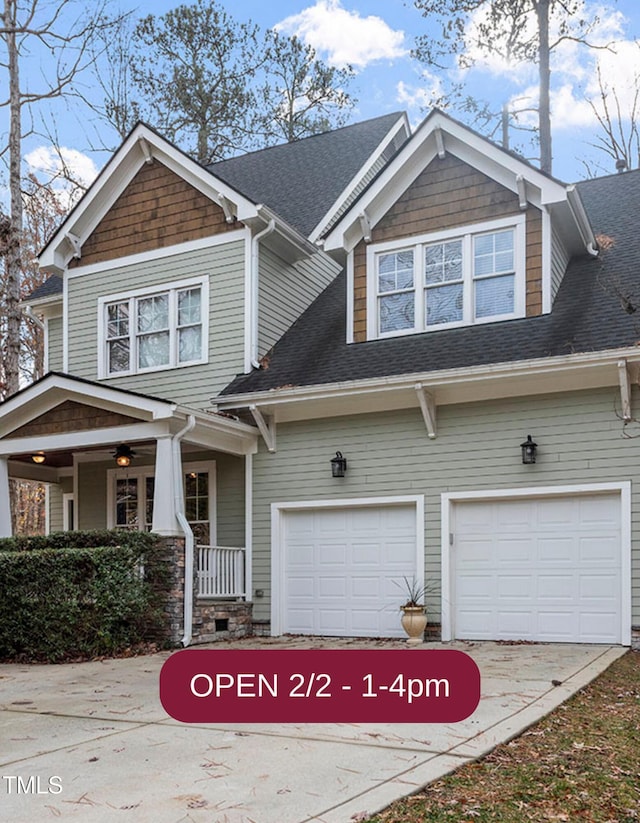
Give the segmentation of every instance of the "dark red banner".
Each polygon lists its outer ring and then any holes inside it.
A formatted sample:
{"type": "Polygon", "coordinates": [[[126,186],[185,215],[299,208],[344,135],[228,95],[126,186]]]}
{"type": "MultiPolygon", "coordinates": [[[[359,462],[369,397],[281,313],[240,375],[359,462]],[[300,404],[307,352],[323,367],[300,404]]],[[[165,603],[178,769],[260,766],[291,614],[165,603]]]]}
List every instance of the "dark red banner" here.
{"type": "Polygon", "coordinates": [[[185,723],[353,723],[452,723],[468,718],[475,710],[480,700],[480,672],[472,658],[458,650],[271,650],[186,650],[175,653],[164,663],[160,676],[160,697],[163,707],[170,716],[185,723]]]}

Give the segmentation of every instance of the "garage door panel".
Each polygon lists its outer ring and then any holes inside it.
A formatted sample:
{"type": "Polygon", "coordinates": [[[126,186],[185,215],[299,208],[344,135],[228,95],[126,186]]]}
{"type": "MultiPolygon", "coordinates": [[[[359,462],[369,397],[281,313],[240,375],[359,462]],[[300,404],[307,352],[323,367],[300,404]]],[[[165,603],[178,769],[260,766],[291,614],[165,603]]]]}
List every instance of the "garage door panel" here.
{"type": "Polygon", "coordinates": [[[579,590],[581,600],[595,600],[609,602],[615,601],[619,588],[619,581],[616,575],[610,574],[601,574],[593,575],[582,573],[579,576],[579,590]]]}
{"type": "Polygon", "coordinates": [[[535,585],[530,576],[500,574],[497,578],[497,591],[498,597],[502,600],[520,600],[523,598],[529,599],[534,597],[535,593],[534,589],[535,585]]]}
{"type": "Polygon", "coordinates": [[[619,643],[621,636],[621,509],[619,495],[609,493],[599,495],[565,496],[544,499],[479,501],[456,503],[453,520],[455,536],[453,559],[454,634],[461,639],[526,639],[548,641],[619,643]],[[487,523],[496,524],[493,535],[486,531],[487,523]]]}
{"type": "Polygon", "coordinates": [[[592,496],[587,500],[579,499],[578,503],[579,507],[579,519],[583,526],[590,529],[595,528],[602,527],[605,531],[618,528],[620,521],[620,503],[619,499],[613,501],[611,497],[604,496],[600,497],[592,496]]]}
{"type": "Polygon", "coordinates": [[[608,534],[582,537],[579,541],[579,545],[578,556],[581,564],[600,564],[606,567],[611,563],[611,557],[616,551],[620,542],[608,534]]]}
{"type": "Polygon", "coordinates": [[[509,537],[495,537],[493,542],[494,548],[489,548],[491,562],[495,562],[496,557],[499,563],[520,564],[529,564],[532,552],[535,542],[529,537],[514,537],[513,535],[509,537]]]}
{"type": "Polygon", "coordinates": [[[460,553],[460,563],[469,567],[480,567],[482,564],[487,565],[493,563],[493,542],[489,537],[483,538],[472,538],[461,536],[459,540],[459,545],[464,548],[460,553]]]}
{"type": "Polygon", "coordinates": [[[284,548],[284,631],[339,636],[402,636],[399,608],[404,588],[403,576],[412,579],[416,576],[416,504],[383,506],[359,506],[285,512],[283,516],[284,548]],[[300,613],[300,594],[304,590],[308,597],[304,614],[300,613]],[[313,591],[309,592],[309,580],[315,581],[313,591]],[[392,584],[394,580],[399,582],[403,588],[392,584]],[[302,578],[305,586],[298,585],[302,578]]]}
{"type": "Polygon", "coordinates": [[[505,639],[510,637],[513,631],[517,632],[520,638],[525,639],[529,639],[533,634],[534,627],[530,610],[511,608],[504,608],[497,611],[497,637],[500,639],[505,639]]]}
{"type": "Polygon", "coordinates": [[[528,527],[530,515],[529,509],[525,503],[521,505],[516,502],[513,506],[506,508],[502,508],[496,509],[495,517],[491,518],[496,528],[500,530],[502,529],[514,531],[518,531],[528,527]]]}
{"type": "MultiPolygon", "coordinates": [[[[576,538],[572,535],[564,537],[560,535],[540,537],[534,542],[537,548],[537,562],[552,565],[571,564],[577,560],[578,553],[577,548],[576,538]]],[[[533,554],[531,558],[532,562],[536,563],[536,554],[533,554]]]]}

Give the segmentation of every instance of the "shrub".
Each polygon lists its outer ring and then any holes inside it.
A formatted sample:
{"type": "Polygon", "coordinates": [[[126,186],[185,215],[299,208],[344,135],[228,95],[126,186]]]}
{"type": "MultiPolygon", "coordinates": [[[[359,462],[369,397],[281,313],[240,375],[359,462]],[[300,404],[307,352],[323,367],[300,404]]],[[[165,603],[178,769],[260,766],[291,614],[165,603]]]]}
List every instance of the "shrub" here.
{"type": "Polygon", "coordinates": [[[66,532],[43,536],[0,539],[0,587],[5,594],[0,601],[0,657],[55,661],[71,657],[115,654],[132,645],[161,638],[164,633],[164,599],[167,588],[167,570],[161,558],[158,538],[147,533],[116,531],[66,532]]]}

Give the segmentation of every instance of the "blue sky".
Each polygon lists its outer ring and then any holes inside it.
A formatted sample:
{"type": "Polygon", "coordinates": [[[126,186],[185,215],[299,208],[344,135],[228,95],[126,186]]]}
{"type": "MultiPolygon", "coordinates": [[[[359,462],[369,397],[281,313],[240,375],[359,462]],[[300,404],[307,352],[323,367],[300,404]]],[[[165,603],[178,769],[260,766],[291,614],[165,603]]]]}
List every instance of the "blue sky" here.
{"type": "MultiPolygon", "coordinates": [[[[412,2],[400,0],[276,0],[268,4],[261,0],[244,0],[241,4],[223,0],[223,4],[237,20],[252,20],[264,27],[277,27],[310,43],[322,58],[335,66],[351,63],[357,74],[352,90],[359,101],[350,118],[354,122],[404,108],[414,126],[424,117],[431,93],[443,91],[448,77],[420,64],[409,55],[417,34],[437,34],[437,29],[414,8],[412,2]]],[[[598,134],[595,117],[587,99],[597,99],[597,66],[606,82],[614,81],[623,114],[631,107],[635,78],[640,75],[640,48],[635,40],[640,32],[640,3],[636,0],[582,0],[584,15],[599,18],[590,39],[602,48],[591,50],[570,42],[557,51],[553,64],[552,98],[555,176],[568,182],[587,176],[587,164],[592,173],[613,172],[613,161],[590,146],[598,134]]],[[[102,124],[93,123],[81,105],[55,101],[39,109],[39,114],[64,150],[68,164],[88,183],[109,156],[97,150],[96,130],[101,130],[104,143],[117,144],[116,137],[102,124]]],[[[477,68],[466,72],[452,66],[450,76],[464,81],[470,92],[499,107],[505,100],[516,100],[525,107],[535,86],[535,69],[529,66],[505,64],[476,52],[477,68]]],[[[57,162],[51,153],[48,139],[34,134],[24,141],[25,163],[42,177],[57,162]]],[[[156,0],[152,3],[121,0],[112,3],[113,9],[136,10],[138,15],[161,14],[178,5],[168,0],[156,0]]],[[[34,55],[23,67],[23,79],[34,84],[47,68],[46,58],[34,55]]],[[[92,4],[76,0],[76,8],[91,10],[92,4]]],[[[2,109],[2,132],[6,131],[7,112],[2,109]]],[[[523,150],[533,156],[535,149],[520,142],[523,150]]]]}

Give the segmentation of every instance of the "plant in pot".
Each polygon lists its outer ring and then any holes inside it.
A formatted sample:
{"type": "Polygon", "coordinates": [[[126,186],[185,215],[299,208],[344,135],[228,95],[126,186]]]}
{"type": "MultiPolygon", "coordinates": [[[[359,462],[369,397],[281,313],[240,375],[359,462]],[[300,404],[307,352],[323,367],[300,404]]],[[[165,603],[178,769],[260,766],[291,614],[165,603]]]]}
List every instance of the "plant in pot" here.
{"type": "Polygon", "coordinates": [[[426,595],[433,590],[433,585],[421,585],[414,579],[410,581],[403,576],[406,601],[400,608],[402,612],[401,623],[408,636],[407,644],[419,644],[423,642],[424,632],[428,621],[427,610],[424,600],[426,595]]]}

